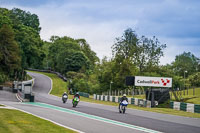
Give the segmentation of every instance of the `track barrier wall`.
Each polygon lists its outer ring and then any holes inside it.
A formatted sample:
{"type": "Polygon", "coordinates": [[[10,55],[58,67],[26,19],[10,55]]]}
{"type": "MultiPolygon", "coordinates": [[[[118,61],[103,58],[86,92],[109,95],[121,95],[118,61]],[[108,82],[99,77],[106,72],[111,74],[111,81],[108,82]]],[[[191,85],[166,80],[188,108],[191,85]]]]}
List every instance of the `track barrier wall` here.
{"type": "Polygon", "coordinates": [[[200,105],[198,104],[194,104],[181,102],[177,102],[171,101],[170,104],[170,108],[177,110],[180,110],[188,112],[196,113],[200,113],[200,105]]]}
{"type": "MultiPolygon", "coordinates": [[[[131,104],[139,106],[146,107],[150,108],[151,106],[151,101],[149,101],[145,99],[130,98],[128,98],[128,103],[131,104]],[[140,101],[140,105],[139,102],[138,101],[140,101]]],[[[93,96],[94,100],[108,101],[118,103],[120,102],[120,98],[122,97],[115,96],[103,95],[98,95],[94,94],[93,96]]]]}

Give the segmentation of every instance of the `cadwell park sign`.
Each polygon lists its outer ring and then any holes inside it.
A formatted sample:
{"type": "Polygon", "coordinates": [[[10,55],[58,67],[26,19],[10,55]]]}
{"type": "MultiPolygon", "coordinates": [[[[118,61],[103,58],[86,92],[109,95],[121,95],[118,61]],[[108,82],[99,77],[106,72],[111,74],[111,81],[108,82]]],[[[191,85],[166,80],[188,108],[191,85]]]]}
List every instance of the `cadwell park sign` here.
{"type": "Polygon", "coordinates": [[[139,76],[135,76],[135,81],[134,85],[137,86],[144,86],[159,87],[172,87],[172,78],[162,77],[151,77],[139,76]]]}

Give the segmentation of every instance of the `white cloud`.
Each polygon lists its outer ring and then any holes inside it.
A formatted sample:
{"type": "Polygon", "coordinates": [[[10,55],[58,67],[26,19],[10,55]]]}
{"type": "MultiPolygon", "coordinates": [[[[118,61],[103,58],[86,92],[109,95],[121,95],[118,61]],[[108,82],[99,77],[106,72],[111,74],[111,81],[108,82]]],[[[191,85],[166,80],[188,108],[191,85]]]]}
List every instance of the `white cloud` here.
{"type": "Polygon", "coordinates": [[[177,1],[167,0],[162,1],[158,0],[154,0],[150,2],[142,1],[100,1],[96,2],[96,1],[79,0],[75,1],[66,1],[62,3],[51,2],[46,4],[34,7],[29,7],[14,5],[2,5],[2,7],[10,8],[16,7],[36,14],[39,16],[40,22],[42,28],[41,33],[41,39],[48,40],[52,35],[63,36],[69,36],[73,38],[85,38],[91,47],[101,59],[104,56],[111,57],[111,47],[114,43],[116,37],[120,37],[125,29],[129,28],[133,28],[139,36],[144,35],[149,37],[156,36],[162,43],[166,43],[167,47],[165,51],[165,57],[161,58],[161,64],[171,63],[177,54],[181,54],[184,51],[194,53],[198,58],[200,54],[200,45],[196,44],[200,41],[198,37],[200,33],[200,30],[198,30],[199,24],[196,26],[199,21],[199,12],[198,3],[195,5],[190,2],[189,4],[178,0],[177,1]],[[192,37],[197,34],[197,39],[192,37]]]}
{"type": "Polygon", "coordinates": [[[167,42],[167,47],[164,52],[164,57],[162,57],[160,61],[161,61],[161,64],[165,64],[169,63],[167,64],[173,63],[171,62],[175,60],[175,56],[178,55],[182,54],[184,52],[190,52],[196,56],[196,57],[200,58],[200,44],[198,45],[194,43],[199,42],[200,42],[200,39],[188,38],[178,38],[180,39],[174,38],[163,38],[159,39],[164,43],[167,42]],[[195,45],[192,45],[193,44],[195,45]]]}

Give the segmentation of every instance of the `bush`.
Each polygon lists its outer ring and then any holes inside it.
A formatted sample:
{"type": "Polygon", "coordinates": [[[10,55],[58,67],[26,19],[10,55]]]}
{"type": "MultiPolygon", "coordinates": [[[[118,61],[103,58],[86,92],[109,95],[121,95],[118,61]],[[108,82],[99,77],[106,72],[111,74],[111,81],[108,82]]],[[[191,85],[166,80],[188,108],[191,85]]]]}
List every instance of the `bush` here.
{"type": "Polygon", "coordinates": [[[189,75],[189,80],[192,86],[200,86],[200,72],[194,74],[190,76],[189,75]]]}
{"type": "Polygon", "coordinates": [[[1,73],[0,74],[0,83],[4,83],[7,79],[8,81],[8,78],[5,74],[1,73]]]}

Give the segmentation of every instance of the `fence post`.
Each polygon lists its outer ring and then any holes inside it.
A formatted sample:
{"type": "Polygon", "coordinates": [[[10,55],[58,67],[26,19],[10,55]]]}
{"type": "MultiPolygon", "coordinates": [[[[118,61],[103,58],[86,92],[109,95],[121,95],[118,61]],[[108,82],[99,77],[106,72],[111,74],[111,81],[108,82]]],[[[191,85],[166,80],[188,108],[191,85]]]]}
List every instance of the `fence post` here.
{"type": "Polygon", "coordinates": [[[133,86],[132,91],[132,98],[134,96],[135,92],[134,93],[135,89],[133,86]]]}
{"type": "Polygon", "coordinates": [[[193,86],[193,97],[195,94],[195,88],[193,86]]]}

